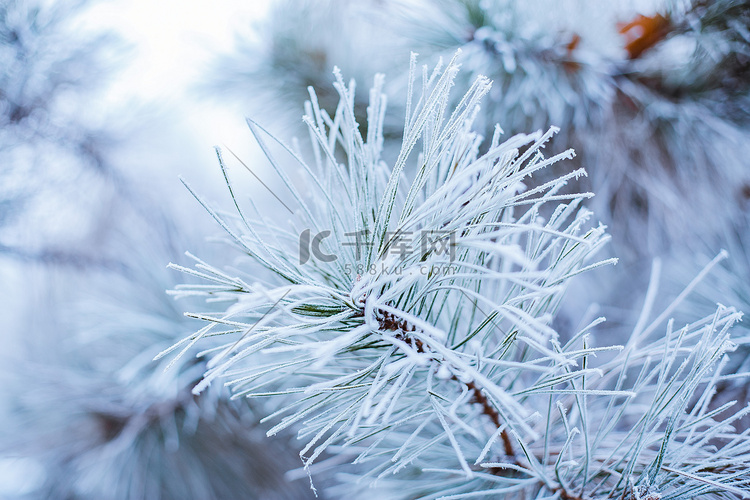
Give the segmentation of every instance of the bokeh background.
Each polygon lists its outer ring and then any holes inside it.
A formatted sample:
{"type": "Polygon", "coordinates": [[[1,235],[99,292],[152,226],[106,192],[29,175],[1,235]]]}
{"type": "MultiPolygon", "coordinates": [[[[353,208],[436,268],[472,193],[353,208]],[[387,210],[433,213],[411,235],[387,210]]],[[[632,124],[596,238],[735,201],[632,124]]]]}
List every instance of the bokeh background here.
{"type": "MultiPolygon", "coordinates": [[[[265,437],[263,404],[232,401],[219,387],[196,399],[189,391],[202,374],[202,359],[189,356],[168,371],[152,357],[201,325],[182,313],[206,307],[175,300],[165,292],[190,278],[165,268],[169,262],[186,263],[185,250],[204,258],[222,250],[208,239],[218,233],[215,223],[179,181],[179,175],[205,198],[230,207],[212,146],[220,145],[239,156],[272,189],[278,185],[244,122],[249,116],[286,141],[305,136],[301,116],[308,86],[315,87],[323,108],[334,108],[333,66],[358,82],[357,112],[364,118],[368,88],[377,72],[386,73],[390,112],[386,121],[387,139],[399,142],[410,51],[420,53],[419,63],[431,64],[462,49],[460,87],[482,73],[496,82],[479,115],[479,127],[489,136],[497,122],[507,135],[558,126],[562,130],[547,148],[552,154],[574,146],[578,158],[555,167],[555,176],[583,165],[590,175],[571,188],[596,192],[590,206],[614,236],[608,250],[621,263],[580,278],[570,291],[555,325],[564,336],[596,314],[610,318],[598,342],[610,343],[627,335],[637,316],[655,260],[661,264],[661,301],[666,305],[722,247],[731,254],[675,314],[693,319],[711,312],[716,301],[750,311],[750,240],[748,218],[750,195],[750,2],[735,0],[642,0],[618,3],[589,0],[424,0],[275,0],[251,1],[0,0],[0,423],[0,499],[249,498],[312,498],[297,455],[294,435],[265,437]]],[[[228,155],[242,193],[262,206],[276,203],[269,191],[228,155]]],[[[747,386],[725,386],[727,398],[748,399],[747,386]]],[[[746,351],[732,358],[737,372],[750,368],[746,351]]]]}

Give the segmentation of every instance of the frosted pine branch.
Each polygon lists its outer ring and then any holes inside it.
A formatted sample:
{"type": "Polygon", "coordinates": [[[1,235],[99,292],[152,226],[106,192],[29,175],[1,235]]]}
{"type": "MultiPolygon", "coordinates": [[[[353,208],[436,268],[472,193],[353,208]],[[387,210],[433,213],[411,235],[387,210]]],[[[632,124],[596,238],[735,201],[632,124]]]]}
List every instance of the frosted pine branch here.
{"type": "Polygon", "coordinates": [[[294,427],[302,444],[301,455],[305,472],[326,453],[349,458],[356,465],[360,484],[386,486],[396,478],[396,497],[454,498],[529,495],[536,498],[589,499],[618,495],[645,498],[652,494],[733,492],[746,486],[746,478],[730,457],[747,461],[748,451],[731,429],[733,418],[714,420],[726,408],[711,408],[711,371],[731,345],[727,332],[739,314],[721,307],[714,316],[679,330],[668,324],[666,338],[651,338],[660,321],[635,335],[627,346],[595,346],[589,337],[601,320],[596,320],[564,344],[550,325],[571,278],[614,260],[595,261],[595,254],[608,239],[603,226],[589,224],[590,213],[581,205],[591,194],[565,192],[566,182],[585,173],[580,169],[528,189],[525,184],[533,174],[573,155],[572,149],[546,159],[540,150],[555,132],[514,135],[502,143],[498,127],[484,154],[479,154],[482,138],[471,130],[480,100],[491,89],[489,80],[479,76],[453,109],[450,94],[459,67],[455,59],[430,71],[425,66],[418,96],[409,95],[401,148],[391,167],[381,158],[386,100],[380,75],[370,93],[366,136],[355,119],[355,85],[335,73],[340,102],[333,115],[320,108],[312,88],[304,119],[310,131],[314,161],[309,164],[297,147],[289,148],[252,120],[248,125],[286,189],[293,220],[286,225],[265,218],[251,202],[249,208],[234,187],[221,151],[216,150],[237,214],[223,215],[192,191],[224,230],[230,243],[248,258],[239,271],[225,271],[197,259],[195,269],[179,268],[206,280],[207,285],[178,287],[176,295],[200,295],[227,308],[194,315],[207,325],[161,355],[180,348],[180,356],[205,337],[226,337],[226,341],[201,353],[210,359],[195,394],[221,379],[238,398],[272,398],[277,409],[264,419],[276,422],[269,435],[294,427]],[[302,172],[312,193],[305,196],[271,151],[277,145],[302,172]],[[725,440],[724,448],[708,447],[714,439],[725,440]],[[262,282],[248,276],[270,276],[262,282]]]}

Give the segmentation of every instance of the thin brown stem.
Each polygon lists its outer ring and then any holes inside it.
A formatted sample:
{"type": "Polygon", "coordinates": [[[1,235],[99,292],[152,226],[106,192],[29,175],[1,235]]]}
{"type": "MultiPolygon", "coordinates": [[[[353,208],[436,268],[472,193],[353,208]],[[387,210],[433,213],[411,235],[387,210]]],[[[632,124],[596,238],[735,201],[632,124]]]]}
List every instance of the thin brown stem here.
{"type": "MultiPolygon", "coordinates": [[[[394,336],[420,353],[428,352],[428,346],[421,340],[413,337],[410,333],[417,330],[415,326],[391,313],[384,311],[379,311],[378,318],[379,325],[382,330],[392,331],[396,332],[394,336]]],[[[483,414],[487,416],[495,427],[499,429],[503,426],[501,415],[491,403],[480,387],[473,381],[463,383],[472,392],[472,402],[481,406],[483,414]]],[[[518,461],[512,441],[507,429],[503,429],[500,434],[503,444],[505,455],[518,465],[518,461]]],[[[575,495],[567,491],[565,487],[561,486],[554,488],[547,487],[554,493],[558,493],[561,500],[586,500],[582,497],[575,495]]],[[[494,467],[482,470],[498,476],[504,476],[508,474],[509,470],[499,467],[494,467]]],[[[456,376],[452,375],[451,380],[462,383],[456,376]]]]}
{"type": "MultiPolygon", "coordinates": [[[[381,310],[379,321],[380,327],[385,330],[395,331],[399,332],[394,336],[403,341],[421,353],[425,352],[425,348],[424,343],[420,340],[412,337],[407,333],[416,331],[415,326],[410,324],[405,320],[398,318],[392,314],[381,310]]],[[[483,414],[488,416],[494,425],[499,429],[502,425],[501,418],[498,412],[492,405],[482,391],[481,388],[472,381],[465,384],[472,392],[474,402],[481,405],[483,414]]],[[[501,436],[506,456],[510,457],[515,461],[516,457],[513,445],[507,429],[502,429],[501,436]]],[[[454,375],[452,379],[459,382],[458,378],[454,375]]]]}
{"type": "MultiPolygon", "coordinates": [[[[469,389],[473,392],[473,397],[474,401],[482,406],[483,414],[488,416],[496,427],[500,428],[502,424],[500,418],[500,416],[496,409],[492,406],[480,388],[473,381],[466,384],[469,389]]],[[[505,455],[515,459],[515,453],[511,439],[506,429],[503,429],[500,436],[503,442],[505,455]]],[[[453,378],[457,380],[454,375],[453,378]]]]}

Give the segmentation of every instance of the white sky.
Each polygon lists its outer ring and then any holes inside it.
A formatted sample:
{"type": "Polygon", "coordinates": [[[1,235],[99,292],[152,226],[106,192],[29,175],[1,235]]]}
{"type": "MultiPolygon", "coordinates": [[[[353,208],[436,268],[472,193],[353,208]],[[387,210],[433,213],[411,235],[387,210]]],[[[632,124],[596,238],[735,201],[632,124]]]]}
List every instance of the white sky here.
{"type": "MultiPolygon", "coordinates": [[[[202,191],[209,196],[214,189],[224,189],[212,146],[226,144],[244,159],[257,157],[258,151],[245,122],[247,108],[221,99],[196,99],[195,84],[211,81],[206,71],[217,54],[230,53],[238,33],[246,40],[253,32],[253,25],[263,19],[273,0],[101,0],[84,17],[85,28],[97,33],[111,29],[132,47],[125,68],[116,74],[105,96],[105,106],[115,113],[121,109],[145,129],[140,147],[129,143],[129,150],[121,153],[119,164],[126,169],[142,169],[135,175],[142,175],[153,184],[178,188],[178,196],[185,191],[177,180],[177,175],[183,175],[195,185],[207,184],[202,191]]],[[[191,199],[182,200],[188,207],[194,205],[191,199]]]]}
{"type": "Polygon", "coordinates": [[[209,105],[196,102],[195,96],[189,94],[193,85],[207,80],[205,72],[215,54],[230,52],[237,32],[247,38],[253,24],[264,17],[273,0],[104,0],[92,7],[85,17],[85,27],[97,32],[112,30],[133,48],[125,69],[117,74],[105,98],[108,106],[115,108],[131,102],[138,103],[151,102],[165,109],[181,110],[185,114],[179,119],[188,123],[174,124],[192,129],[208,146],[247,138],[247,130],[241,110],[225,109],[215,101],[209,105]]]}
{"type": "Polygon", "coordinates": [[[212,51],[230,49],[236,32],[248,33],[248,24],[263,17],[271,0],[107,0],[93,7],[89,18],[94,30],[112,29],[119,33],[129,42],[135,45],[137,53],[132,65],[118,84],[117,92],[136,92],[143,96],[169,96],[196,76],[212,51]]]}

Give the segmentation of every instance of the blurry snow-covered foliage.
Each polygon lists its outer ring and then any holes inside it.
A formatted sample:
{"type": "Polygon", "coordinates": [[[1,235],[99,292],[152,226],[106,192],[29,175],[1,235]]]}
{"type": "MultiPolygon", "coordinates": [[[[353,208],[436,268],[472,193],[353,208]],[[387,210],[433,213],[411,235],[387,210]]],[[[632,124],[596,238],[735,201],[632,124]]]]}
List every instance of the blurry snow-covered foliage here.
{"type": "MultiPolygon", "coordinates": [[[[285,126],[293,126],[299,123],[289,104],[294,102],[300,105],[309,98],[308,87],[315,87],[321,108],[331,112],[335,110],[338,100],[337,94],[331,90],[331,71],[335,65],[360,82],[370,82],[376,73],[392,66],[394,62],[408,60],[408,49],[391,41],[392,37],[387,25],[373,23],[373,12],[380,12],[384,5],[380,0],[281,0],[271,4],[269,15],[244,33],[237,33],[235,50],[217,57],[203,85],[207,94],[225,99],[227,95],[254,115],[263,115],[285,126]]],[[[363,126],[367,126],[364,111],[367,104],[366,93],[362,92],[356,96],[355,110],[363,126]]]]}
{"type": "MultiPolygon", "coordinates": [[[[749,126],[750,110],[750,16],[750,3],[740,0],[686,0],[675,2],[670,19],[671,38],[693,50],[686,65],[677,60],[668,73],[664,73],[658,82],[661,91],[674,97],[692,96],[712,107],[714,113],[744,126],[749,126]]],[[[652,72],[661,73],[658,68],[652,67],[652,72]]]]}
{"type": "Polygon", "coordinates": [[[122,59],[123,44],[113,35],[96,31],[83,25],[83,15],[91,2],[74,0],[52,2],[40,0],[3,0],[0,4],[0,163],[0,223],[7,226],[0,231],[0,253],[27,260],[64,261],[85,261],[68,248],[95,229],[91,216],[108,195],[97,196],[98,191],[106,190],[114,173],[107,160],[107,152],[118,137],[120,125],[113,116],[105,117],[96,104],[103,87],[122,59]]]}
{"type": "Polygon", "coordinates": [[[254,409],[244,401],[229,402],[227,391],[217,388],[201,399],[190,394],[205,369],[205,362],[189,357],[165,371],[166,363],[152,363],[152,358],[195,327],[196,319],[187,317],[165,290],[175,286],[178,274],[162,264],[179,253],[175,241],[185,241],[161,214],[153,211],[148,226],[117,228],[109,242],[115,268],[28,265],[30,291],[23,334],[14,343],[17,348],[3,356],[3,402],[10,410],[4,417],[0,456],[29,461],[43,471],[37,484],[27,485],[28,495],[8,498],[148,499],[304,498],[313,497],[304,481],[288,483],[283,474],[297,465],[286,436],[265,440],[254,409]]]}
{"type": "Polygon", "coordinates": [[[743,117],[748,108],[745,78],[750,43],[745,2],[718,0],[645,5],[619,4],[584,1],[564,4],[542,0],[527,2],[444,1],[394,3],[407,13],[397,32],[414,39],[426,53],[451,51],[460,46],[467,54],[465,66],[474,74],[486,74],[498,83],[485,112],[488,126],[497,121],[510,132],[552,124],[570,133],[561,140],[576,147],[591,177],[584,185],[598,194],[591,207],[610,224],[619,256],[627,258],[655,255],[686,239],[705,234],[727,223],[738,210],[743,187],[748,181],[748,132],[743,117]]]}

